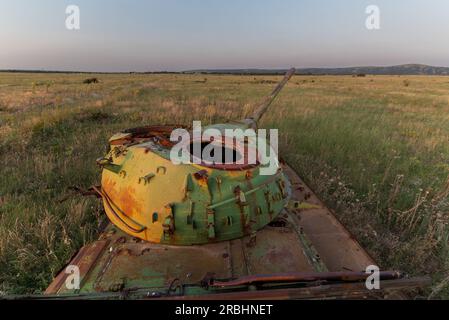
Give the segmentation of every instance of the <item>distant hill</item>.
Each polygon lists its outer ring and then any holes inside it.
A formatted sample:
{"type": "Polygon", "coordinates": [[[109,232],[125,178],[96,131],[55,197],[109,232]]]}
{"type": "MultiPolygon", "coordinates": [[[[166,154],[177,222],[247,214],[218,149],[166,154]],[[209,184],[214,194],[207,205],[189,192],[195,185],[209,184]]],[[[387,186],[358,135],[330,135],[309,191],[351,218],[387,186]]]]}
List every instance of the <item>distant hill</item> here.
{"type": "MultiPolygon", "coordinates": [[[[297,68],[296,74],[303,75],[389,75],[449,75],[449,67],[438,67],[419,64],[405,64],[403,65],[378,67],[378,66],[347,67],[341,68],[297,68]]],[[[134,74],[175,74],[179,73],[190,74],[198,73],[205,74],[227,74],[250,75],[271,75],[284,74],[287,69],[202,69],[190,70],[179,72],[158,71],[140,72],[102,72],[74,71],[26,70],[14,69],[12,70],[0,70],[0,72],[33,73],[61,73],[100,74],[125,74],[129,73],[134,74]]]]}
{"type": "MultiPolygon", "coordinates": [[[[439,67],[417,64],[406,64],[402,65],[381,67],[372,66],[358,67],[332,68],[298,68],[296,74],[305,75],[355,75],[359,74],[378,75],[449,75],[449,67],[439,67]]],[[[200,70],[194,70],[184,72],[186,73],[224,74],[252,74],[256,75],[259,74],[269,75],[276,74],[282,74],[287,70],[279,69],[202,69],[200,70]]]]}

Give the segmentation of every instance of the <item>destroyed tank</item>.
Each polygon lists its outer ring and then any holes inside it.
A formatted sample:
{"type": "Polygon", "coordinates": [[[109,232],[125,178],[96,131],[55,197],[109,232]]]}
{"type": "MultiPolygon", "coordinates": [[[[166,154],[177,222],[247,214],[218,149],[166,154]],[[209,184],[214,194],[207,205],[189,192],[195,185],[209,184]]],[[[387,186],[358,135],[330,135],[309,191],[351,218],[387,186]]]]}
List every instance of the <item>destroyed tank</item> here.
{"type": "MultiPolygon", "coordinates": [[[[226,151],[232,155],[232,161],[221,163],[201,160],[185,164],[174,164],[169,156],[175,144],[170,138],[173,131],[183,127],[161,125],[129,129],[115,135],[109,140],[109,153],[96,161],[102,169],[101,185],[91,188],[103,201],[105,211],[110,221],[104,228],[98,240],[82,248],[57,276],[45,292],[44,299],[258,299],[361,298],[403,297],[404,291],[428,284],[428,278],[409,278],[396,271],[380,271],[377,275],[382,283],[381,290],[369,290],[365,282],[370,274],[368,267],[377,265],[375,261],[287,164],[275,158],[273,174],[262,175],[263,164],[257,150],[255,162],[242,161],[254,145],[248,139],[226,151]],[[78,267],[78,285],[73,284],[73,266],[78,267]]],[[[224,139],[212,141],[218,148],[229,149],[225,141],[229,138],[226,129],[256,129],[260,119],[295,72],[292,68],[279,84],[248,119],[213,125],[206,127],[221,133],[224,139]]],[[[184,146],[191,160],[196,157],[195,148],[203,150],[212,142],[201,137],[184,146]]]]}

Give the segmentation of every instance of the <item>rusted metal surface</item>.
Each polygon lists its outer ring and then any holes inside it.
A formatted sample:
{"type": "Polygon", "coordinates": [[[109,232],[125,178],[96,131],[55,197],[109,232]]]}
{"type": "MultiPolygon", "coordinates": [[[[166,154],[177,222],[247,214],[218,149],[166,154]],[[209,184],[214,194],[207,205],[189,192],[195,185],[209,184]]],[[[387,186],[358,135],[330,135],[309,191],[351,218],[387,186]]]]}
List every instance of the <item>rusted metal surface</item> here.
{"type": "MultiPolygon", "coordinates": [[[[153,244],[132,238],[110,226],[110,231],[116,230],[103,236],[102,244],[107,242],[107,247],[100,258],[94,261],[91,250],[82,249],[79,254],[70,264],[78,265],[91,263],[90,268],[96,271],[88,275],[88,286],[96,292],[104,292],[111,291],[113,287],[122,283],[128,288],[135,287],[164,288],[172,279],[180,279],[184,285],[192,285],[199,284],[207,273],[213,273],[218,279],[229,279],[241,276],[264,273],[291,272],[295,270],[314,271],[313,267],[303,252],[295,232],[287,227],[268,227],[257,233],[255,237],[247,237],[230,241],[199,246],[190,246],[184,247],[153,244]]],[[[58,276],[46,293],[62,293],[67,292],[64,287],[65,277],[58,276]]]]}
{"type": "Polygon", "coordinates": [[[253,291],[237,292],[221,293],[213,295],[201,296],[178,296],[160,299],[185,300],[281,300],[320,299],[398,299],[402,298],[396,294],[398,292],[405,291],[416,288],[424,287],[430,285],[431,281],[430,277],[415,277],[417,278],[390,280],[383,281],[381,289],[377,291],[368,291],[363,283],[358,282],[354,283],[332,284],[325,284],[303,288],[278,289],[262,291],[253,291]]]}
{"type": "Polygon", "coordinates": [[[121,134],[113,136],[110,140],[111,145],[121,145],[125,143],[136,144],[149,139],[150,138],[154,138],[161,145],[165,147],[170,147],[174,145],[170,140],[170,136],[173,131],[178,128],[185,128],[181,125],[164,125],[156,126],[152,126],[141,127],[124,130],[121,134]]]}
{"type": "Polygon", "coordinates": [[[354,237],[340,222],[336,217],[301,179],[294,171],[291,167],[286,166],[284,170],[289,177],[293,188],[293,199],[301,201],[306,201],[317,206],[317,208],[295,211],[296,215],[300,220],[301,227],[319,253],[322,260],[327,267],[329,271],[338,271],[342,270],[353,271],[365,270],[367,266],[376,264],[374,260],[361,246],[354,237]]]}
{"type": "Polygon", "coordinates": [[[46,292],[48,298],[88,299],[115,299],[119,298],[142,299],[274,299],[349,298],[400,298],[402,290],[428,285],[428,278],[402,279],[397,272],[381,273],[381,290],[368,291],[364,283],[366,266],[376,263],[322,203],[313,194],[289,167],[283,168],[296,187],[292,198],[299,201],[307,197],[309,202],[317,204],[320,209],[285,210],[277,220],[255,234],[238,239],[209,244],[184,247],[149,243],[127,235],[112,225],[107,228],[98,241],[82,249],[70,264],[79,265],[82,276],[81,289],[76,291],[66,289],[64,270],[57,276],[46,292]]]}
{"type": "MultiPolygon", "coordinates": [[[[108,240],[98,240],[93,243],[89,245],[82,248],[81,249],[70,263],[70,265],[78,266],[79,270],[80,280],[80,285],[82,286],[84,281],[89,274],[89,273],[95,265],[97,261],[100,256],[104,251],[109,242],[108,240]]],[[[68,275],[63,269],[55,279],[45,292],[45,294],[57,294],[61,288],[63,288],[68,275]]]]}
{"type": "Polygon", "coordinates": [[[101,292],[83,293],[72,295],[9,296],[8,299],[27,299],[54,300],[67,299],[72,300],[99,299],[103,300],[108,299],[135,299],[168,300],[207,300],[211,301],[216,300],[273,300],[328,299],[402,299],[397,293],[423,287],[430,285],[431,281],[430,277],[418,277],[414,278],[409,278],[383,281],[381,289],[374,291],[367,291],[363,283],[349,283],[323,284],[309,287],[278,289],[267,290],[226,292],[206,295],[175,295],[157,296],[153,291],[143,288],[130,290],[126,290],[119,292],[101,292]]]}

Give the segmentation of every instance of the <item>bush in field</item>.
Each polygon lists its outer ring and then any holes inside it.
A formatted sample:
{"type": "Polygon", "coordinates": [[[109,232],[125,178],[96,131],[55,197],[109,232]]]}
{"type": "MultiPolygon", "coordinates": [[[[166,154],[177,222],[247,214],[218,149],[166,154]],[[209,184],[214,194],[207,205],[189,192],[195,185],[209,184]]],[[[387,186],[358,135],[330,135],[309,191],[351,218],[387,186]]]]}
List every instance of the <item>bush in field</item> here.
{"type": "Polygon", "coordinates": [[[85,84],[94,84],[99,83],[99,80],[96,78],[90,78],[86,79],[82,82],[85,84]]]}

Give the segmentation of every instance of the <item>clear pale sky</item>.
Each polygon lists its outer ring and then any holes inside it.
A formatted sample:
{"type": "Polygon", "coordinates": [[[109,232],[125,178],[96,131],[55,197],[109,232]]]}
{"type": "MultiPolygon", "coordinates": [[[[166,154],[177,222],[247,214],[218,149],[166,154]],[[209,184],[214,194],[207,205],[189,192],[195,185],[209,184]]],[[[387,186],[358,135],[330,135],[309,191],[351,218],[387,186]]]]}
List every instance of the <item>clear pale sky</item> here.
{"type": "Polygon", "coordinates": [[[303,67],[326,67],[420,63],[441,66],[449,66],[449,0],[146,0],[0,0],[0,69],[25,69],[103,71],[119,71],[182,70],[198,68],[285,68],[290,66],[303,67]],[[71,32],[65,28],[65,7],[70,4],[79,5],[81,13],[81,30],[71,32]],[[365,8],[372,4],[379,6],[381,13],[381,30],[368,31],[365,26],[366,15],[365,8]]]}

